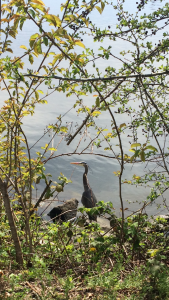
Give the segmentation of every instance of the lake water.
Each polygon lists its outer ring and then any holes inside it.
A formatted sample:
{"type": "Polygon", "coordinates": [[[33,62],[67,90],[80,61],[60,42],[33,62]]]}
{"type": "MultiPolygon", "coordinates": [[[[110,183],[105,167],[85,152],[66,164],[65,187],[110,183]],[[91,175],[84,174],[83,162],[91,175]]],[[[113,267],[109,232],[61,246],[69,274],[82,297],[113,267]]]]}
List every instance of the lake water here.
{"type": "MultiPolygon", "coordinates": [[[[88,174],[88,180],[98,200],[111,201],[116,209],[116,214],[120,216],[120,207],[118,179],[113,172],[121,169],[116,159],[99,156],[98,154],[103,155],[114,156],[112,152],[104,151],[104,147],[106,143],[101,147],[93,149],[96,155],[86,154],[79,155],[75,154],[71,156],[65,155],[57,157],[49,161],[46,165],[46,172],[51,173],[55,182],[61,171],[67,178],[71,178],[72,182],[65,187],[64,192],[60,193],[56,199],[52,201],[45,213],[46,214],[52,207],[65,200],[74,197],[80,201],[83,190],[82,178],[83,172],[83,168],[70,165],[71,161],[86,161],[92,170],[88,174]]],[[[77,124],[76,130],[86,116],[81,114],[77,117],[76,109],[72,108],[76,100],[74,96],[67,98],[65,94],[59,93],[54,93],[48,99],[48,105],[37,105],[35,115],[26,117],[24,123],[24,129],[29,141],[29,147],[32,147],[37,140],[42,136],[47,125],[56,123],[58,116],[68,112],[63,119],[63,126],[67,122],[72,124],[72,128],[77,124]]],[[[124,208],[128,208],[127,213],[130,214],[130,211],[135,211],[140,207],[139,203],[145,200],[150,191],[150,188],[132,186],[124,183],[122,187],[124,204],[124,208]],[[127,200],[133,202],[130,206],[127,200]]],[[[93,22],[98,24],[98,27],[105,28],[111,26],[112,31],[116,25],[116,16],[114,11],[107,6],[101,16],[96,9],[92,14],[93,22]]],[[[19,48],[20,44],[28,46],[29,37],[37,31],[35,25],[29,22],[24,26],[22,31],[13,46],[14,55],[18,56],[23,54],[24,50],[19,48]]],[[[147,170],[145,162],[144,163],[126,165],[123,174],[123,179],[130,179],[135,174],[139,176],[143,175],[147,170]]],[[[56,155],[69,153],[73,153],[81,137],[78,135],[74,141],[68,146],[65,139],[59,145],[56,155]]],[[[102,115],[96,121],[97,127],[111,128],[111,120],[108,112],[102,112],[102,115]]],[[[41,148],[51,139],[51,135],[47,134],[31,149],[32,157],[36,156],[36,151],[44,152],[41,148]]],[[[62,15],[59,8],[62,1],[58,1],[48,0],[46,5],[50,7],[49,13],[62,15]]],[[[113,54],[117,56],[122,49],[130,49],[131,45],[121,40],[117,43],[113,44],[113,54]]],[[[81,142],[78,152],[81,152],[94,136],[94,130],[90,129],[87,133],[86,140],[81,142]]],[[[150,1],[145,10],[151,12],[167,1],[150,1]]],[[[98,66],[103,72],[106,66],[112,65],[119,69],[120,63],[113,60],[104,61],[98,66]]],[[[131,155],[129,138],[122,134],[122,139],[124,152],[131,155]]],[[[130,13],[134,13],[137,4],[133,1],[127,1],[126,8],[130,13]]],[[[90,94],[84,100],[84,104],[90,107],[95,104],[95,98],[90,94]]],[[[128,117],[115,114],[117,125],[128,122],[128,117]]],[[[119,149],[116,145],[119,140],[115,139],[112,141],[114,153],[119,154],[119,149]]],[[[156,205],[148,207],[146,211],[150,214],[156,214],[156,205]]],[[[91,37],[87,36],[83,41],[86,47],[91,47],[91,37]]],[[[37,193],[37,198],[39,197],[44,188],[44,184],[40,183],[37,193]]],[[[98,52],[98,48],[101,43],[92,43],[94,52],[98,52]]],[[[157,36],[152,38],[154,43],[163,37],[159,32],[157,36]]],[[[1,101],[7,99],[7,94],[5,90],[1,94],[1,101]]],[[[39,210],[40,214],[50,201],[46,201],[39,210]]],[[[56,147],[61,137],[54,138],[54,147],[56,147]]],[[[146,139],[140,134],[138,142],[143,143],[146,139]]],[[[27,62],[24,68],[33,68],[27,62]]],[[[77,47],[76,51],[80,53],[83,48],[77,47]]],[[[107,38],[107,47],[112,43],[107,38]]],[[[34,65],[38,67],[38,58],[34,65]]],[[[111,110],[117,112],[117,106],[111,110]]],[[[74,133],[75,129],[70,129],[70,133],[74,133]]],[[[138,106],[137,102],[132,105],[138,106]]],[[[91,149],[85,152],[90,153],[91,149]]],[[[149,165],[149,169],[154,166],[149,165]]],[[[47,88],[43,86],[42,90],[47,88]]],[[[159,198],[158,203],[162,200],[159,198]]],[[[51,154],[47,154],[47,157],[51,154]]]]}

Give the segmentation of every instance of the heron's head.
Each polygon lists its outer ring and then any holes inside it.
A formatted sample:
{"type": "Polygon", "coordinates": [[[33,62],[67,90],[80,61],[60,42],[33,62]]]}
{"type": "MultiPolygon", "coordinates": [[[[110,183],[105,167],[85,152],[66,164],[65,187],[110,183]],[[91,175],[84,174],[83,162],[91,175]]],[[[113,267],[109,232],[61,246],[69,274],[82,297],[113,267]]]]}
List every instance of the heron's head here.
{"type": "Polygon", "coordinates": [[[72,162],[69,164],[73,164],[85,167],[86,166],[88,166],[86,162],[82,161],[83,162],[72,162]]]}

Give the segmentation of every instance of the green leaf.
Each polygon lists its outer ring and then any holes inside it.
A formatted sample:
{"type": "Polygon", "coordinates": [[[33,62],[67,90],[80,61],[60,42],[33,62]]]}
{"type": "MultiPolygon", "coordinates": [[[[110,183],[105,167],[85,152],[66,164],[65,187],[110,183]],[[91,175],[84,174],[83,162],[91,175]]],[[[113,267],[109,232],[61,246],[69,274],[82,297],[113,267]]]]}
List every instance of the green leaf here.
{"type": "Polygon", "coordinates": [[[39,34],[37,33],[35,34],[34,34],[30,37],[29,42],[31,48],[35,42],[35,41],[39,36],[39,34]]]}
{"type": "Polygon", "coordinates": [[[99,107],[100,107],[100,100],[98,96],[96,99],[96,106],[99,107]]]}
{"type": "Polygon", "coordinates": [[[32,55],[30,53],[29,56],[29,61],[32,65],[34,61],[34,60],[32,55]]]}
{"type": "Polygon", "coordinates": [[[36,15],[34,10],[31,9],[28,11],[32,16],[34,19],[36,15]]]}
{"type": "Polygon", "coordinates": [[[41,39],[39,39],[34,45],[34,50],[36,54],[42,54],[41,43],[41,39]]]}
{"type": "Polygon", "coordinates": [[[136,158],[134,154],[130,159],[131,162],[136,158]]]}
{"type": "Polygon", "coordinates": [[[44,44],[47,46],[48,46],[48,38],[44,36],[43,39],[44,44]]]}
{"type": "Polygon", "coordinates": [[[140,147],[142,145],[139,143],[133,143],[132,145],[131,143],[131,148],[140,147]]]}
{"type": "Polygon", "coordinates": [[[19,16],[17,16],[14,21],[14,26],[12,27],[16,30],[18,27],[18,25],[20,20],[19,16]]]}
{"type": "Polygon", "coordinates": [[[21,17],[20,22],[20,30],[22,30],[23,25],[26,20],[26,17],[21,17]]]}
{"type": "Polygon", "coordinates": [[[73,232],[74,231],[70,230],[67,232],[67,235],[70,239],[73,235],[73,232]]]}
{"type": "Polygon", "coordinates": [[[143,149],[140,153],[141,160],[144,162],[145,162],[145,153],[143,149]]]}
{"type": "Polygon", "coordinates": [[[106,3],[102,2],[101,3],[102,12],[104,10],[105,4],[106,3]]]}

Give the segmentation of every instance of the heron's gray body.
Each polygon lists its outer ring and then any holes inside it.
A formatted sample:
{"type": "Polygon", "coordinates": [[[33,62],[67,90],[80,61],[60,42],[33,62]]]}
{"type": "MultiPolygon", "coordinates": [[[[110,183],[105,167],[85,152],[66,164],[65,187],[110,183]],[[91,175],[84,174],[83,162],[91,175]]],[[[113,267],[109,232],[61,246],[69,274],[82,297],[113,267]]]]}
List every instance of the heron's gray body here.
{"type": "MultiPolygon", "coordinates": [[[[94,194],[88,182],[87,176],[88,170],[88,166],[86,162],[81,162],[79,163],[71,163],[74,164],[81,165],[85,167],[85,171],[83,175],[83,179],[84,191],[82,195],[81,201],[84,207],[88,208],[92,208],[96,206],[97,202],[96,196],[94,194]]],[[[88,214],[89,216],[90,221],[92,220],[97,221],[97,216],[88,214]]]]}
{"type": "Polygon", "coordinates": [[[88,182],[87,176],[88,168],[89,167],[85,166],[85,171],[83,175],[83,179],[84,191],[82,195],[81,201],[83,205],[87,208],[92,208],[96,206],[97,200],[88,182]]]}

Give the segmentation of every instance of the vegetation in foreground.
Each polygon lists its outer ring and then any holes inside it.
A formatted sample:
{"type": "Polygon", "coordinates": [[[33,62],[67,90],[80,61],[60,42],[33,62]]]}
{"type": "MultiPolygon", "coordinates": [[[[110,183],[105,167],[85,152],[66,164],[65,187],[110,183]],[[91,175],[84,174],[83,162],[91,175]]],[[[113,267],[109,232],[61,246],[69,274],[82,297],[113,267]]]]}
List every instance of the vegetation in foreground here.
{"type": "MultiPolygon", "coordinates": [[[[73,224],[69,222],[61,224],[57,224],[46,222],[34,216],[31,225],[31,230],[33,233],[33,246],[34,252],[30,261],[30,254],[26,249],[26,242],[24,231],[20,231],[19,236],[23,250],[24,266],[19,269],[15,261],[15,250],[9,232],[10,232],[9,225],[3,213],[0,231],[1,240],[0,261],[1,276],[0,279],[0,299],[109,299],[145,299],[149,300],[160,299],[168,299],[169,295],[169,238],[167,235],[168,228],[166,219],[160,218],[153,222],[149,222],[147,216],[140,214],[131,218],[127,218],[124,223],[124,235],[121,234],[121,220],[115,218],[112,213],[113,225],[111,231],[104,232],[100,227],[98,223],[92,223],[84,228],[81,217],[77,220],[78,224],[73,224]]],[[[99,203],[97,211],[103,209],[103,203],[99,203]]],[[[105,210],[111,214],[111,210],[108,204],[105,210]]],[[[18,223],[18,227],[23,225],[18,223]]]]}

